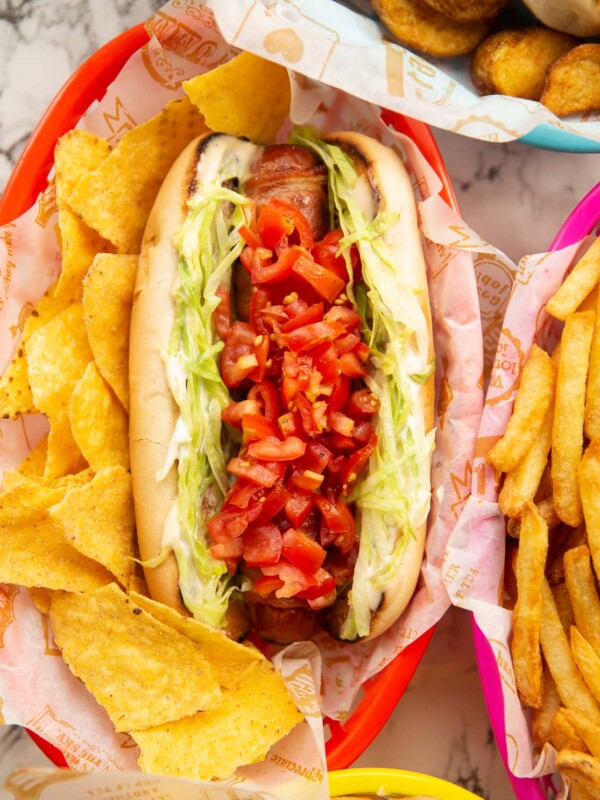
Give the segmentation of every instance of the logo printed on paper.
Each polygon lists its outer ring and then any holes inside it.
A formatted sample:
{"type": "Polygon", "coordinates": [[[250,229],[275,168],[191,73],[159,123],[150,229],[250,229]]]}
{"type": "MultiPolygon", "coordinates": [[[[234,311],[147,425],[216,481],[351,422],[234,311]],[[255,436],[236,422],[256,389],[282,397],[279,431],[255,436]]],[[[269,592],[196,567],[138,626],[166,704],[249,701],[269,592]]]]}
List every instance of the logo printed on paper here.
{"type": "Polygon", "coordinates": [[[437,70],[431,64],[415,55],[411,54],[408,59],[409,68],[407,69],[407,73],[412,79],[422,87],[429,90],[434,88],[431,79],[435,78],[437,70]]]}
{"type": "Polygon", "coordinates": [[[56,645],[54,641],[53,633],[50,627],[48,616],[45,614],[41,615],[44,640],[44,654],[48,656],[62,656],[60,649],[56,645]]]}
{"type": "Polygon", "coordinates": [[[404,49],[396,45],[385,42],[385,67],[388,93],[395,97],[404,97],[404,59],[406,52],[404,49]]]}
{"type": "Polygon", "coordinates": [[[498,668],[500,677],[503,683],[513,694],[517,695],[513,670],[512,667],[512,662],[505,643],[494,638],[490,638],[489,641],[495,651],[495,658],[498,668]]]}
{"type": "Polygon", "coordinates": [[[55,180],[53,177],[39,199],[38,210],[35,221],[40,227],[45,228],[51,218],[58,210],[56,198],[56,191],[55,180]]]}
{"type": "Polygon", "coordinates": [[[471,493],[472,475],[473,471],[472,462],[468,459],[465,464],[462,477],[456,473],[450,473],[451,483],[457,498],[451,505],[451,511],[457,521],[471,493]]]}
{"type": "Polygon", "coordinates": [[[183,68],[173,65],[166,56],[165,51],[160,45],[153,45],[149,43],[142,47],[141,51],[142,59],[147,71],[155,80],[168,89],[175,90],[186,76],[183,68]]]}
{"type": "Polygon", "coordinates": [[[110,754],[81,738],[74,727],[67,722],[58,718],[50,706],[45,706],[40,713],[25,723],[26,727],[30,728],[59,748],[64,755],[69,765],[73,770],[88,771],[101,769],[106,770],[107,766],[111,769],[118,770],[122,768],[110,754]]]}
{"type": "Polygon", "coordinates": [[[286,685],[303,712],[307,716],[320,716],[320,706],[316,694],[312,675],[308,665],[303,665],[285,679],[286,685]]]}
{"type": "Polygon", "coordinates": [[[454,392],[447,375],[449,363],[448,357],[443,354],[442,361],[443,373],[440,384],[438,404],[438,420],[440,429],[443,430],[445,422],[445,416],[454,397],[454,392]]]}
{"type": "Polygon", "coordinates": [[[19,591],[18,587],[10,585],[0,585],[0,648],[4,648],[4,636],[8,628],[15,621],[14,606],[14,598],[18,595],[19,591]]]}
{"type": "Polygon", "coordinates": [[[23,331],[25,323],[34,308],[34,304],[29,301],[26,301],[21,308],[17,321],[14,325],[10,325],[9,328],[12,339],[16,338],[17,334],[23,331]]]}
{"type": "Polygon", "coordinates": [[[512,334],[510,330],[504,328],[501,333],[489,386],[490,391],[487,401],[490,405],[497,405],[509,400],[518,385],[524,360],[524,354],[520,339],[512,334]]]}
{"type": "Polygon", "coordinates": [[[314,768],[307,768],[298,763],[274,753],[270,755],[269,761],[280,767],[303,777],[311,782],[320,783],[323,779],[323,774],[322,770],[314,768]]]}
{"type": "Polygon", "coordinates": [[[44,771],[28,768],[21,768],[14,771],[8,776],[4,788],[10,792],[16,800],[39,800],[46,788],[51,785],[72,780],[76,780],[80,778],[76,771],[62,770],[60,772],[48,773],[44,771]]]}
{"type": "Polygon", "coordinates": [[[105,138],[109,141],[117,141],[128,131],[135,127],[136,123],[135,119],[127,111],[121,98],[117,96],[115,100],[115,104],[114,113],[104,112],[103,117],[109,133],[105,138]]]}
{"type": "Polygon", "coordinates": [[[503,122],[494,119],[488,115],[482,115],[472,114],[458,121],[453,128],[449,129],[455,132],[460,132],[462,128],[466,127],[470,124],[487,124],[498,131],[486,134],[481,134],[480,138],[490,141],[499,141],[499,131],[506,133],[512,138],[518,138],[520,133],[516,130],[508,128],[503,122]]]}
{"type": "Polygon", "coordinates": [[[277,30],[271,31],[264,37],[263,46],[268,53],[275,54],[281,53],[285,60],[291,63],[296,63],[301,60],[304,53],[304,43],[298,34],[291,28],[286,28],[277,30]]]}

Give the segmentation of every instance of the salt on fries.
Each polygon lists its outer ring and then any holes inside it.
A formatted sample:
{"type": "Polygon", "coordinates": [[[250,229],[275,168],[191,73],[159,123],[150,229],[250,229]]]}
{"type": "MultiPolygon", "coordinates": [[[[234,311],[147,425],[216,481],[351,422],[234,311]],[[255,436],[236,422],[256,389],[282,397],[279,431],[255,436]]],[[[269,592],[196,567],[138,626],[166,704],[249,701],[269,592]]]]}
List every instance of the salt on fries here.
{"type": "MultiPolygon", "coordinates": [[[[600,242],[597,238],[546,305],[549,312],[564,323],[561,340],[550,358],[535,344],[524,368],[512,415],[505,434],[488,453],[488,462],[505,475],[499,498],[500,508],[508,518],[509,550],[518,554],[506,564],[516,579],[516,601],[514,605],[512,651],[516,685],[522,703],[531,709],[532,737],[538,749],[550,742],[558,751],[556,764],[571,786],[571,797],[581,800],[600,796],[600,599],[597,587],[600,570],[600,317],[598,313],[600,270],[600,242]],[[541,364],[555,366],[555,384],[550,381],[549,369],[542,380],[541,364]]],[[[509,573],[504,589],[509,591],[514,579],[509,573]]]]}
{"type": "Polygon", "coordinates": [[[210,72],[185,83],[190,96],[168,103],[158,115],[127,132],[115,148],[83,130],[73,130],[60,140],[55,151],[56,188],[62,256],[62,274],[27,318],[17,353],[0,382],[0,416],[8,420],[39,411],[47,416],[51,431],[16,469],[4,472],[0,504],[0,581],[28,587],[35,606],[50,619],[56,642],[67,664],[105,708],[117,731],[129,731],[140,747],[140,766],[153,772],[203,779],[230,777],[237,767],[263,759],[269,749],[302,719],[279,674],[257,649],[230,640],[223,634],[149,599],[136,554],[128,436],[128,366],[129,326],[139,248],[148,214],[170,166],[188,142],[207,130],[203,114],[219,129],[254,136],[252,125],[274,119],[278,129],[290,105],[287,70],[246,53],[225,65],[227,84],[236,88],[235,102],[222,102],[227,86],[210,72]],[[269,92],[254,92],[258,74],[269,92]],[[194,96],[202,103],[202,114],[193,102],[194,96]]]}

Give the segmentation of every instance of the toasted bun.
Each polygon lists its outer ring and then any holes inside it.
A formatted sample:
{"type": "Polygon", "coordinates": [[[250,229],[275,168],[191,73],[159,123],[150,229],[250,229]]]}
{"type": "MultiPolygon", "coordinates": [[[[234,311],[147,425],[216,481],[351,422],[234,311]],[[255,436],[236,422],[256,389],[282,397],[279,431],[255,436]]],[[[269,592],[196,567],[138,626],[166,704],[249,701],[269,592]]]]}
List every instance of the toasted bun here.
{"type": "Polygon", "coordinates": [[[600,35],[600,0],[524,0],[525,4],[539,20],[551,28],[581,37],[587,37],[600,35]]]}
{"type": "MultiPolygon", "coordinates": [[[[175,317],[175,303],[172,292],[177,282],[177,252],[173,242],[175,234],[185,218],[190,186],[194,178],[203,136],[189,144],[172,167],[160,190],[147,223],[140,256],[133,303],[130,332],[130,388],[131,392],[130,433],[131,469],[137,529],[141,560],[147,562],[160,556],[165,519],[177,497],[177,471],[175,465],[164,480],[157,482],[156,476],[163,466],[179,412],[168,385],[165,367],[161,354],[167,351],[175,317]]],[[[144,569],[150,596],[187,614],[179,589],[178,567],[172,552],[159,566],[144,569]]]]}
{"type": "MultiPolygon", "coordinates": [[[[396,152],[370,137],[354,132],[343,132],[327,137],[328,141],[340,145],[359,168],[362,164],[379,199],[379,211],[391,210],[399,213],[399,219],[393,230],[393,237],[387,241],[404,269],[408,270],[410,283],[422,289],[417,295],[427,324],[429,342],[428,361],[433,359],[434,351],[431,314],[428,291],[426,266],[421,243],[413,189],[407,172],[402,161],[396,152]]],[[[413,595],[418,579],[424,551],[426,532],[426,524],[415,531],[415,536],[410,538],[403,556],[401,570],[384,589],[380,606],[372,615],[371,630],[367,639],[375,638],[389,628],[403,612],[413,595]]],[[[426,433],[434,426],[434,401],[435,383],[433,376],[419,388],[419,396],[426,433]]]]}
{"type": "MultiPolygon", "coordinates": [[[[156,477],[163,467],[179,412],[170,390],[162,355],[168,349],[175,318],[174,290],[178,282],[177,253],[173,239],[185,218],[188,198],[194,187],[199,161],[210,135],[193,140],[183,152],[169,173],[160,191],[147,224],[140,257],[132,312],[130,338],[130,377],[131,399],[130,432],[131,463],[136,519],[141,558],[145,563],[157,559],[163,551],[163,532],[166,518],[177,498],[177,467],[173,466],[164,480],[157,482],[156,477]]],[[[381,211],[389,209],[400,214],[389,244],[410,274],[410,283],[422,288],[419,298],[427,322],[429,338],[428,360],[434,356],[425,264],[420,240],[412,186],[403,164],[395,152],[369,137],[355,133],[339,133],[327,138],[343,148],[353,159],[359,170],[367,174],[381,211]]],[[[373,615],[370,638],[379,635],[399,617],[414,592],[423,555],[425,532],[424,525],[406,547],[401,573],[385,589],[380,607],[373,615]]],[[[150,596],[187,614],[179,588],[179,575],[175,556],[170,554],[157,566],[146,566],[145,573],[150,596]]],[[[426,432],[433,427],[434,378],[419,388],[426,432]]],[[[231,621],[236,637],[242,634],[237,609],[232,609],[231,621]]]]}

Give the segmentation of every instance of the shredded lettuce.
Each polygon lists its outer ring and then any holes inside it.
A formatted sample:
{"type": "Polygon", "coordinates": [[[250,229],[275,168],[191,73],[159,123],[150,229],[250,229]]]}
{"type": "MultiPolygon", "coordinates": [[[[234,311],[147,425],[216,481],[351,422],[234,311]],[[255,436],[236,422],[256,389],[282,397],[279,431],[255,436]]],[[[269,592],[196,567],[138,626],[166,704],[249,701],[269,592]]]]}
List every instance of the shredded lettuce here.
{"type": "Polygon", "coordinates": [[[434,431],[426,433],[418,399],[419,386],[433,374],[434,366],[428,359],[428,326],[417,297],[418,289],[409,283],[408,274],[396,260],[386,242],[386,233],[397,221],[398,215],[388,210],[374,216],[362,208],[355,190],[358,181],[368,179],[358,175],[351,160],[340,147],[321,140],[313,130],[305,128],[295,130],[292,140],[316,152],[329,169],[329,191],[334,225],[341,227],[344,235],[340,243],[340,250],[346,261],[350,282],[347,293],[355,301],[362,320],[363,332],[373,351],[367,384],[379,399],[378,442],[365,475],[358,483],[349,499],[355,502],[360,542],[352,587],[348,595],[349,612],[340,635],[351,640],[369,633],[372,612],[378,607],[382,591],[398,572],[409,539],[427,519],[430,501],[429,455],[434,447],[434,431]],[[356,242],[361,256],[363,283],[354,288],[349,249],[356,242]]]}
{"type": "Polygon", "coordinates": [[[177,560],[183,601],[194,616],[217,628],[222,623],[231,593],[237,588],[230,582],[224,562],[212,558],[208,547],[206,520],[221,507],[228,486],[226,465],[232,453],[232,444],[222,429],[221,413],[231,399],[219,371],[218,354],[224,345],[215,332],[211,316],[221,300],[216,293],[220,286],[230,286],[232,266],[242,251],[244,244],[237,229],[245,221],[243,207],[247,202],[242,195],[222,185],[228,180],[240,178],[237,159],[229,159],[222,166],[214,182],[200,186],[188,203],[188,213],[175,241],[178,252],[179,283],[175,291],[176,316],[168,352],[165,356],[170,384],[181,416],[165,469],[178,460],[178,497],[174,524],[178,534],[169,538],[177,560]]]}

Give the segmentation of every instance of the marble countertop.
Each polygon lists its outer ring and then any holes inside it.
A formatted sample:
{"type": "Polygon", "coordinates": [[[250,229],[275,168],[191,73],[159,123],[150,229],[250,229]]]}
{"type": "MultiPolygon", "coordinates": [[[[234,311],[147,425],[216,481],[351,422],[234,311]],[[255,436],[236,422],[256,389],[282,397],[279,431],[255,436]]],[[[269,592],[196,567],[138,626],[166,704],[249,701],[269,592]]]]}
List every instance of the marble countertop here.
{"type": "MultiPolygon", "coordinates": [[[[404,768],[444,777],[488,800],[510,800],[514,795],[500,761],[484,707],[471,638],[469,615],[452,608],[438,627],[411,684],[381,734],[354,765],[404,768]]],[[[442,131],[434,132],[447,166],[464,219],[471,227],[517,262],[524,254],[546,250],[554,235],[575,204],[600,180],[600,156],[548,152],[518,144],[498,145],[479,142],[442,131]]],[[[0,192],[32,129],[55,93],[76,67],[103,43],[142,19],[162,4],[155,0],[0,0],[0,192]]],[[[47,760],[19,728],[0,728],[0,783],[15,766],[48,764],[47,760]]]]}

